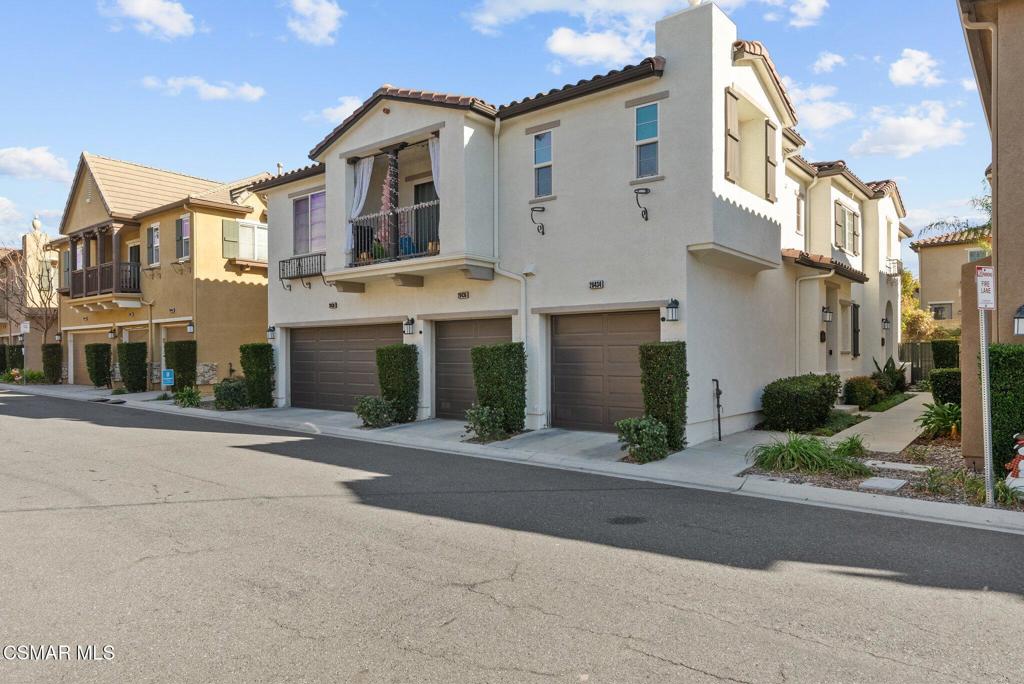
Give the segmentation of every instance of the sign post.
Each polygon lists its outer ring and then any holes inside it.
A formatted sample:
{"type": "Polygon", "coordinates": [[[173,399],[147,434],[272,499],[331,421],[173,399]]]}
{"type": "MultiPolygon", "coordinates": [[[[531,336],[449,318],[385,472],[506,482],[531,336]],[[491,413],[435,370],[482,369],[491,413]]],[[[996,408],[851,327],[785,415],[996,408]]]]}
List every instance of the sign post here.
{"type": "Polygon", "coordinates": [[[161,376],[162,377],[161,384],[165,387],[172,387],[175,382],[175,371],[172,369],[164,369],[161,376]]]}
{"type": "Polygon", "coordinates": [[[977,303],[979,311],[981,366],[981,383],[982,407],[984,463],[984,471],[986,507],[994,507],[993,454],[991,427],[991,398],[989,365],[988,312],[994,310],[996,306],[994,268],[979,265],[976,269],[977,303]]]}
{"type": "Polygon", "coordinates": [[[31,323],[28,321],[22,321],[20,324],[20,333],[25,336],[31,332],[31,323]]]}

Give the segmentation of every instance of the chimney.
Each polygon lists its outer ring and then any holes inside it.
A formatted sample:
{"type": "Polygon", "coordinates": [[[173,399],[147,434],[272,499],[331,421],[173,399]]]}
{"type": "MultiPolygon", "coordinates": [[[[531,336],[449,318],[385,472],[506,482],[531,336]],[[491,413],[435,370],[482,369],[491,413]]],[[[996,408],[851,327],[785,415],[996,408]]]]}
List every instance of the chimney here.
{"type": "Polygon", "coordinates": [[[279,176],[283,174],[283,164],[279,161],[276,165],[277,171],[277,175],[279,176]]]}

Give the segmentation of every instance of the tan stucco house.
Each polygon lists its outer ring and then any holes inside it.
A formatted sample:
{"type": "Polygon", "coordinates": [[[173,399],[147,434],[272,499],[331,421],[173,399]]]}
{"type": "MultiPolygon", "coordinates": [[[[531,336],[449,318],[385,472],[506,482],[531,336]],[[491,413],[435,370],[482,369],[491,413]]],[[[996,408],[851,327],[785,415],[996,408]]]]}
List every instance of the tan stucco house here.
{"type": "Polygon", "coordinates": [[[959,329],[961,325],[962,304],[961,299],[961,273],[963,265],[984,259],[988,256],[990,231],[966,230],[937,235],[917,240],[911,243],[911,249],[918,253],[919,263],[920,300],[922,308],[929,311],[938,326],[947,329],[959,329]]]}
{"type": "Polygon", "coordinates": [[[63,339],[68,382],[88,385],[84,345],[95,342],[144,341],[149,344],[153,386],[158,386],[165,340],[196,339],[199,385],[207,385],[239,372],[239,344],[265,340],[267,275],[265,204],[249,188],[269,173],[224,183],[87,153],[81,155],[60,227],[61,237],[52,244],[59,251],[60,289],[60,329],[63,339]]]}
{"type": "Polygon", "coordinates": [[[895,353],[899,324],[900,221],[906,213],[894,181],[862,182],[843,161],[812,163],[803,159],[796,111],[764,45],[737,39],[737,27],[718,6],[707,4],[670,15],[656,23],[656,55],[604,75],[499,106],[475,97],[383,86],[311,150],[312,165],[259,183],[253,189],[268,200],[271,273],[269,320],[276,336],[278,404],[350,411],[358,395],[376,392],[373,348],[401,341],[420,347],[421,383],[419,417],[462,419],[474,396],[469,349],[499,340],[523,341],[528,355],[527,426],[612,431],[615,420],[642,412],[637,346],[655,340],[686,340],[689,363],[688,438],[692,444],[711,438],[716,428],[715,382],[722,390],[722,432],[742,431],[758,422],[763,386],[781,377],[810,371],[862,375],[895,353]]]}
{"type": "Polygon", "coordinates": [[[0,345],[22,345],[24,349],[24,368],[38,371],[42,370],[42,345],[57,328],[57,252],[47,248],[50,239],[44,232],[37,216],[32,222],[31,230],[21,236],[19,249],[8,248],[0,249],[0,345]]]}

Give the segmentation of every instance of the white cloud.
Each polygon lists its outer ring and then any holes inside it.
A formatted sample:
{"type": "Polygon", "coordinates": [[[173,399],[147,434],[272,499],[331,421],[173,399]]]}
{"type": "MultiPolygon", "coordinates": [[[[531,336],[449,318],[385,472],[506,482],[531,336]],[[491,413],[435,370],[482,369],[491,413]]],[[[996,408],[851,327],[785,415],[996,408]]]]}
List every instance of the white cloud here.
{"type": "Polygon", "coordinates": [[[101,2],[100,11],[108,16],[126,19],[134,22],[134,26],[139,32],[166,40],[191,36],[196,30],[192,15],[187,12],[181,3],[168,0],[116,0],[112,6],[101,2]]]}
{"type": "Polygon", "coordinates": [[[247,82],[236,84],[226,81],[213,84],[198,76],[181,76],[162,79],[152,76],[146,76],[142,82],[143,86],[148,89],[162,91],[165,95],[176,96],[188,89],[194,90],[198,97],[202,100],[239,100],[249,102],[255,102],[262,98],[266,93],[264,88],[252,85],[247,82]]]}
{"type": "Polygon", "coordinates": [[[361,98],[354,96],[344,96],[339,98],[337,106],[327,107],[321,110],[320,115],[329,122],[335,124],[339,124],[356,110],[362,103],[361,98]]]}
{"type": "Polygon", "coordinates": [[[941,85],[945,81],[939,76],[938,63],[928,52],[907,48],[902,51],[900,59],[890,65],[889,76],[892,83],[897,86],[906,86],[921,85],[925,87],[931,87],[941,85]]]}
{"type": "Polygon", "coordinates": [[[961,80],[961,84],[962,88],[966,91],[977,91],[978,88],[977,83],[973,78],[965,78],[961,80]]]}
{"type": "Polygon", "coordinates": [[[642,36],[625,36],[613,30],[579,33],[570,28],[562,27],[555,30],[547,40],[546,46],[550,52],[577,65],[604,64],[614,63],[619,64],[632,61],[643,53],[643,45],[642,36]]]}
{"type": "Polygon", "coordinates": [[[959,119],[950,120],[946,108],[941,102],[925,101],[919,105],[907,108],[903,113],[894,113],[889,107],[876,107],[871,114],[875,126],[864,131],[860,139],[851,146],[850,153],[857,155],[890,155],[900,159],[906,158],[927,150],[962,144],[966,138],[965,130],[971,125],[959,119]]]}
{"type": "Polygon", "coordinates": [[[293,14],[288,17],[287,24],[288,28],[299,40],[314,45],[332,45],[335,41],[334,34],[339,27],[342,19],[346,14],[337,3],[332,0],[291,0],[290,4],[293,14]]]}
{"type": "Polygon", "coordinates": [[[816,25],[829,5],[828,0],[794,0],[789,7],[790,12],[792,16],[789,24],[794,27],[801,28],[816,25]]]}
{"type": "Polygon", "coordinates": [[[797,111],[802,125],[817,131],[825,130],[839,124],[854,118],[854,110],[846,103],[831,100],[837,94],[837,87],[828,85],[811,85],[804,87],[785,76],[783,81],[797,111]]]}
{"type": "Polygon", "coordinates": [[[16,207],[13,201],[5,197],[0,196],[0,226],[10,226],[20,223],[23,219],[23,217],[16,207]]]}
{"type": "Polygon", "coordinates": [[[814,63],[811,68],[814,73],[829,73],[833,71],[835,67],[846,65],[846,59],[841,55],[827,51],[819,53],[818,59],[814,63]]]}
{"type": "Polygon", "coordinates": [[[22,179],[46,179],[61,182],[70,182],[72,175],[65,159],[54,156],[47,147],[26,148],[22,147],[0,148],[0,175],[8,175],[22,179]]]}

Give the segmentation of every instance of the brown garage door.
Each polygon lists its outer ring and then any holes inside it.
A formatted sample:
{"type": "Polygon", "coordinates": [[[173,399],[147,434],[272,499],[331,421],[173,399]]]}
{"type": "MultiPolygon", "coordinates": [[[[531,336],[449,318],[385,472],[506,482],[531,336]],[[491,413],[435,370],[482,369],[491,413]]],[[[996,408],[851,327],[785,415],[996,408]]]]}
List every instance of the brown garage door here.
{"type": "Polygon", "coordinates": [[[512,341],[512,324],[509,318],[446,321],[438,321],[435,325],[435,389],[436,415],[441,418],[464,419],[466,411],[476,399],[476,395],[472,371],[471,352],[472,347],[512,341]]]}
{"type": "Polygon", "coordinates": [[[614,431],[614,423],[622,418],[642,415],[643,409],[638,348],[640,344],[660,340],[660,319],[657,311],[611,313],[552,316],[552,422],[554,426],[588,430],[614,431]]]}
{"type": "Polygon", "coordinates": [[[401,323],[381,325],[294,329],[290,330],[290,351],[291,405],[297,407],[351,411],[360,396],[379,395],[375,352],[378,347],[402,342],[401,323]]]}
{"type": "Polygon", "coordinates": [[[98,343],[111,343],[107,331],[96,333],[73,333],[73,351],[74,355],[73,372],[73,383],[83,385],[93,385],[88,374],[85,352],[85,346],[89,344],[98,343]]]}

